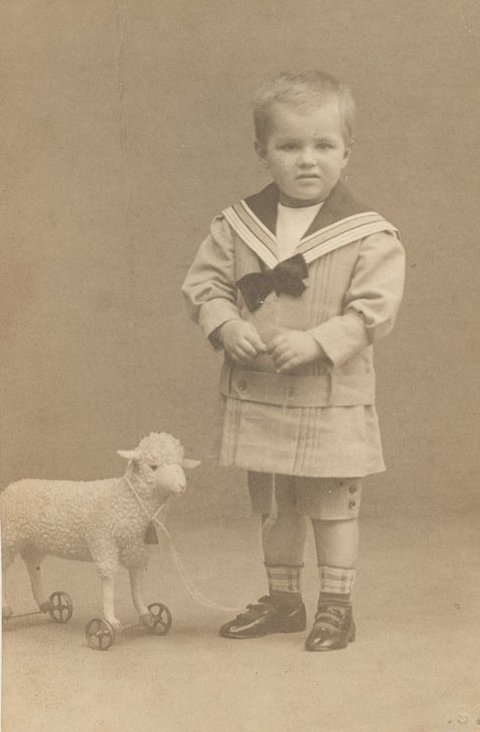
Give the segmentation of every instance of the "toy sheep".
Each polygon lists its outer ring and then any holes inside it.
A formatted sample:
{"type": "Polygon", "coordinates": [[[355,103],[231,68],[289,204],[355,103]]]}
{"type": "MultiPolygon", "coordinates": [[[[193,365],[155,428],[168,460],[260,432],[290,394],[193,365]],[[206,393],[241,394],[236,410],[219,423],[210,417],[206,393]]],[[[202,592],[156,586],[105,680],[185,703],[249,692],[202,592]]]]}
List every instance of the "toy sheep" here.
{"type": "Polygon", "coordinates": [[[183,448],[178,440],[163,432],[146,436],[134,450],[117,452],[129,461],[126,472],[122,477],[87,482],[25,479],[11,484],[0,494],[0,509],[3,581],[3,617],[10,617],[12,612],[6,601],[5,586],[5,575],[16,554],[20,553],[28,569],[33,595],[41,612],[51,612],[51,604],[43,590],[40,563],[47,554],[69,559],[94,562],[102,582],[104,618],[117,630],[122,626],[114,613],[114,577],[120,564],[129,569],[133,603],[143,624],[150,626],[151,617],[143,595],[143,578],[148,558],[145,542],[146,531],[152,519],[171,494],[183,492],[186,486],[185,468],[195,468],[199,461],[185,459],[183,448]]]}

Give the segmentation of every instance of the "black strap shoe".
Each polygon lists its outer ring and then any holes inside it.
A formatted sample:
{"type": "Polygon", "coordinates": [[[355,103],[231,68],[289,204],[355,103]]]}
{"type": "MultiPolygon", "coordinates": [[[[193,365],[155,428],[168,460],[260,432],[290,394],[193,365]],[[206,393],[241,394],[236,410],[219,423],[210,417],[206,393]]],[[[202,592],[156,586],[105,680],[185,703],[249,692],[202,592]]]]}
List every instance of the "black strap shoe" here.
{"type": "Polygon", "coordinates": [[[312,630],[306,640],[305,647],[306,651],[328,651],[342,649],[355,640],[356,630],[351,607],[338,605],[326,604],[319,605],[312,630]]]}
{"type": "Polygon", "coordinates": [[[288,608],[272,603],[270,596],[264,596],[255,604],[248,605],[246,612],[240,614],[233,620],[223,625],[218,633],[223,637],[244,639],[261,637],[273,633],[287,633],[304,631],[306,627],[306,610],[302,601],[294,608],[288,608]]]}

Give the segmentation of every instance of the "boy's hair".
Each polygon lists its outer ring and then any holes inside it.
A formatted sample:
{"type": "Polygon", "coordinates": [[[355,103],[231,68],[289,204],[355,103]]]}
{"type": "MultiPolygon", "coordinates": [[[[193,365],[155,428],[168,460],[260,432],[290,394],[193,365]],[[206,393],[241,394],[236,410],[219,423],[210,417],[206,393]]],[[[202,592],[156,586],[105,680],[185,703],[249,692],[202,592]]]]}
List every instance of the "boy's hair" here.
{"type": "Polygon", "coordinates": [[[303,72],[284,72],[267,81],[257,90],[253,100],[253,112],[256,137],[261,144],[267,143],[271,107],[275,103],[287,102],[302,105],[324,104],[332,100],[336,101],[345,127],[345,139],[348,145],[352,140],[355,105],[350,89],[332,76],[319,70],[311,70],[303,72]]]}

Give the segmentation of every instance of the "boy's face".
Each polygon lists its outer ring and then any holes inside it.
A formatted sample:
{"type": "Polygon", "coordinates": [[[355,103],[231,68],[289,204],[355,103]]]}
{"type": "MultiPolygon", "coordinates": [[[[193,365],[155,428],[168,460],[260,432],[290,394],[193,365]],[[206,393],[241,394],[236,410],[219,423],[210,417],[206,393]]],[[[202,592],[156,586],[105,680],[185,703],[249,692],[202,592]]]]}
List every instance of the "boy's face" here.
{"type": "Polygon", "coordinates": [[[271,110],[268,137],[265,144],[256,141],[255,148],[261,159],[265,161],[272,176],[280,191],[280,201],[292,205],[308,205],[325,200],[339,179],[342,171],[347,163],[350,151],[345,142],[344,127],[337,105],[333,102],[318,106],[301,106],[290,103],[275,103],[271,110]]]}

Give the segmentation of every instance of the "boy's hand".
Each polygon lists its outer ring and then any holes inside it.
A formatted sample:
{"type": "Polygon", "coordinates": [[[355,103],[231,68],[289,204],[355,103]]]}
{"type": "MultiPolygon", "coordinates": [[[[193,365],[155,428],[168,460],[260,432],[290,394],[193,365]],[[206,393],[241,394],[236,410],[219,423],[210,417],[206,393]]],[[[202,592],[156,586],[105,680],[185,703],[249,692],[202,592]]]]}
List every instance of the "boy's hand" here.
{"type": "Polygon", "coordinates": [[[220,335],[223,346],[231,358],[236,362],[248,364],[252,362],[259,354],[267,351],[267,346],[261,339],[255,327],[250,323],[240,319],[227,321],[220,329],[220,335]]]}
{"type": "Polygon", "coordinates": [[[276,367],[278,373],[287,372],[296,367],[307,364],[321,358],[325,355],[324,351],[311,335],[303,331],[289,330],[275,337],[269,345],[269,351],[276,367]]]}

